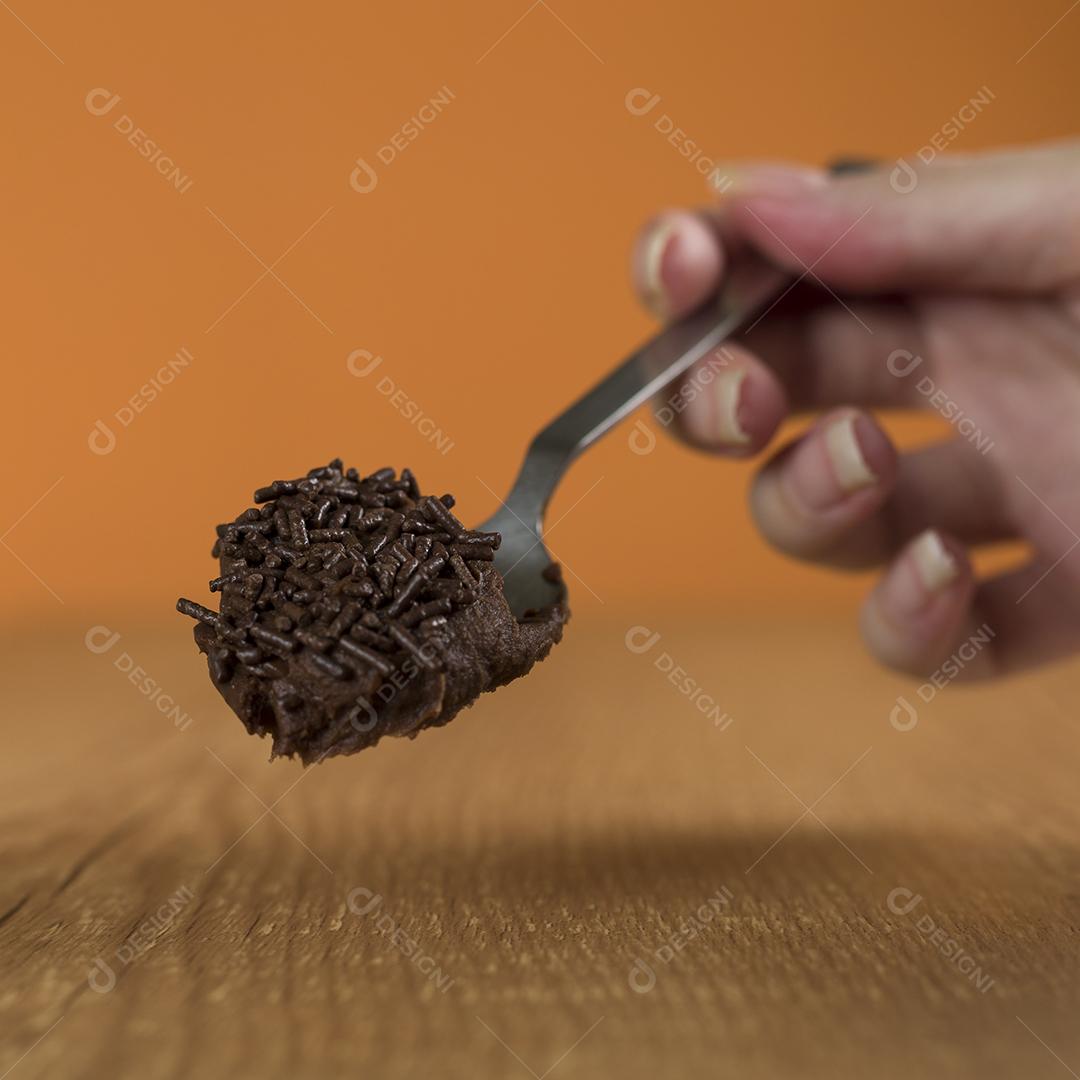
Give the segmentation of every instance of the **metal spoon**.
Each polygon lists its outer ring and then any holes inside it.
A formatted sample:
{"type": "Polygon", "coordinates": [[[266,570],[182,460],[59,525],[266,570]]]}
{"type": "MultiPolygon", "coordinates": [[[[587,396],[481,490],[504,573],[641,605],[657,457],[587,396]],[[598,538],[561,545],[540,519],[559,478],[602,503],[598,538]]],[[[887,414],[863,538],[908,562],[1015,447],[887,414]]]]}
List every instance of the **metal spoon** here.
{"type": "MultiPolygon", "coordinates": [[[[501,509],[479,528],[503,534],[494,562],[505,582],[505,592],[510,608],[519,619],[565,600],[566,589],[551,571],[554,564],[542,542],[543,514],[562,475],[577,456],[636,408],[663,389],[734,334],[743,329],[787,291],[795,281],[791,275],[748,253],[727,272],[720,292],[698,310],[663,329],[535,436],[511,490],[501,509]]],[[[874,159],[852,156],[834,159],[827,168],[833,176],[870,172],[879,166],[874,159]]]]}
{"type": "Polygon", "coordinates": [[[727,275],[720,293],[697,311],[667,326],[538,433],[530,444],[520,471],[504,503],[479,529],[501,533],[502,541],[494,561],[504,580],[507,601],[517,619],[564,601],[566,588],[551,572],[553,562],[542,541],[543,515],[560,479],[577,456],[640,405],[659,392],[756,317],[792,283],[790,274],[752,256],[741,257],[727,275]]]}

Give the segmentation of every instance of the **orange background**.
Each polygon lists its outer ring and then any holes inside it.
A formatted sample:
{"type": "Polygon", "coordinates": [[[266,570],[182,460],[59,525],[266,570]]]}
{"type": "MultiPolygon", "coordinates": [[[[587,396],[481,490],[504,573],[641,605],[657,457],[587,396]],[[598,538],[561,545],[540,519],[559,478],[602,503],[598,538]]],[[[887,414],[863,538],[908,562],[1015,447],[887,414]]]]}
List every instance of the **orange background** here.
{"type": "MultiPolygon", "coordinates": [[[[777,157],[821,161],[841,151],[891,158],[921,146],[985,85],[996,98],[954,145],[964,149],[1075,133],[1080,11],[1069,14],[1018,64],[1017,59],[1068,9],[1067,1],[868,4],[863,0],[771,4],[546,2],[274,5],[209,3],[72,5],[53,0],[17,0],[1,11],[6,159],[4,199],[5,490],[0,578],[9,617],[72,612],[168,613],[178,593],[204,597],[214,523],[238,514],[256,486],[341,456],[361,469],[410,465],[430,490],[454,490],[466,519],[483,519],[509,485],[529,435],[651,331],[628,286],[627,256],[637,224],[660,207],[706,199],[703,177],[623,100],[637,86],[662,96],[661,108],[714,158],[777,157]],[[376,390],[377,379],[350,376],[345,358],[359,348],[383,357],[382,368],[455,443],[442,456],[376,390]],[[357,157],[369,160],[444,85],[454,98],[362,195],[348,182],[357,157]],[[195,359],[127,428],[110,419],[183,346],[195,359]],[[115,128],[125,115],[164,151],[192,183],[180,194],[115,128]],[[99,418],[117,429],[113,453],[95,455],[87,439],[99,418]],[[84,104],[97,87],[121,96],[112,112],[97,117],[84,104]]],[[[789,609],[852,601],[865,581],[842,582],[769,553],[751,531],[744,506],[748,467],[710,461],[664,440],[649,457],[631,455],[623,428],[578,462],[553,506],[551,548],[571,566],[575,607],[783,603],[789,609]],[[608,549],[603,523],[633,519],[660,491],[687,521],[686,531],[663,544],[633,528],[608,549]]],[[[907,442],[931,434],[928,421],[897,429],[907,442]]]]}

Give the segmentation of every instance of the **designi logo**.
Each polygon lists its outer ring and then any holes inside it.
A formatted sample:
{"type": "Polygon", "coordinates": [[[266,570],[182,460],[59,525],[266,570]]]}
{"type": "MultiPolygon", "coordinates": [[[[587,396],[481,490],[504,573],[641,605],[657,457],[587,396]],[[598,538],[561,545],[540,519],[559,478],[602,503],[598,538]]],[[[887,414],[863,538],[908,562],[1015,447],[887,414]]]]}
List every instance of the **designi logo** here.
{"type": "Polygon", "coordinates": [[[897,731],[906,732],[911,730],[918,724],[918,715],[917,711],[904,696],[899,696],[890,713],[890,723],[897,731]]]}
{"type": "Polygon", "coordinates": [[[657,978],[654,969],[643,960],[638,958],[631,967],[628,977],[628,984],[633,991],[640,994],[648,993],[656,986],[657,978]]]}
{"type": "Polygon", "coordinates": [[[98,993],[103,994],[109,993],[115,988],[117,981],[116,975],[111,966],[99,957],[88,971],[88,983],[91,989],[98,993]]]}

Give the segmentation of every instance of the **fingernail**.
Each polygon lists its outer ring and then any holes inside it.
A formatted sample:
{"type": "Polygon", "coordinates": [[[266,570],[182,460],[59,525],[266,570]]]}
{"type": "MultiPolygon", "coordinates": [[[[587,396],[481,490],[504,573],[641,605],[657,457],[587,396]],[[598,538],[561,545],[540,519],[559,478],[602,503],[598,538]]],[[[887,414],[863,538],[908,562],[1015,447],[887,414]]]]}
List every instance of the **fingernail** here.
{"type": "Polygon", "coordinates": [[[824,170],[813,166],[772,164],[747,164],[743,163],[726,168],[718,165],[712,174],[714,190],[725,196],[785,198],[803,195],[811,191],[823,189],[828,183],[830,175],[824,170]]]}
{"type": "Polygon", "coordinates": [[[741,424],[739,414],[742,403],[743,387],[747,373],[745,369],[731,369],[722,371],[707,384],[697,386],[681,412],[683,430],[693,441],[714,449],[743,447],[751,444],[751,437],[741,424]]]}
{"type": "Polygon", "coordinates": [[[732,446],[744,446],[750,443],[750,435],[741,426],[738,415],[742,396],[742,388],[747,372],[743,370],[734,370],[721,373],[715,383],[714,395],[716,404],[715,423],[715,438],[720,444],[732,446]]]}
{"type": "Polygon", "coordinates": [[[851,493],[874,484],[878,478],[870,468],[859,443],[855,425],[857,416],[849,414],[832,421],[824,432],[825,447],[838,485],[845,494],[851,493]]]}
{"type": "Polygon", "coordinates": [[[940,592],[955,580],[959,573],[959,567],[956,560],[945,546],[939,534],[930,528],[918,536],[910,545],[910,553],[920,579],[925,588],[932,594],[940,592]]]}
{"type": "Polygon", "coordinates": [[[665,318],[668,313],[667,295],[663,280],[663,265],[664,259],[676,230],[676,224],[671,221],[661,221],[656,224],[643,242],[642,257],[642,286],[644,298],[651,310],[660,318],[665,318]]]}

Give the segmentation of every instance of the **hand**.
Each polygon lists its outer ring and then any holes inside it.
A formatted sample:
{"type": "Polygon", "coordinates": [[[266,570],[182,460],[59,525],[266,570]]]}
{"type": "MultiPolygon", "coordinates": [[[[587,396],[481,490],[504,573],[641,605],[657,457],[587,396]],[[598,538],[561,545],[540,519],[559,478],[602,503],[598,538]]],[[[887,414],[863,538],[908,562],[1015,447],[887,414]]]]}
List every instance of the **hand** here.
{"type": "Polygon", "coordinates": [[[754,248],[801,279],[748,333],[720,349],[711,380],[691,371],[682,387],[685,407],[671,425],[694,447],[736,457],[762,451],[790,411],[822,412],[807,434],[772,455],[755,475],[750,498],[753,518],[766,540],[790,555],[841,568],[885,567],[862,612],[862,631],[872,653],[891,666],[921,674],[935,670],[973,635],[992,636],[964,666],[964,675],[988,675],[1016,669],[1080,650],[1080,142],[1029,149],[939,158],[911,175],[881,170],[832,178],[816,170],[750,164],[733,169],[730,186],[715,209],[664,212],[641,234],[634,273],[642,297],[664,319],[689,311],[719,287],[729,261],[754,248]],[[941,442],[901,455],[867,410],[873,408],[936,409],[953,428],[941,442]],[[1010,538],[1027,541],[1031,559],[1016,569],[976,582],[966,550],[1010,538]]]}

